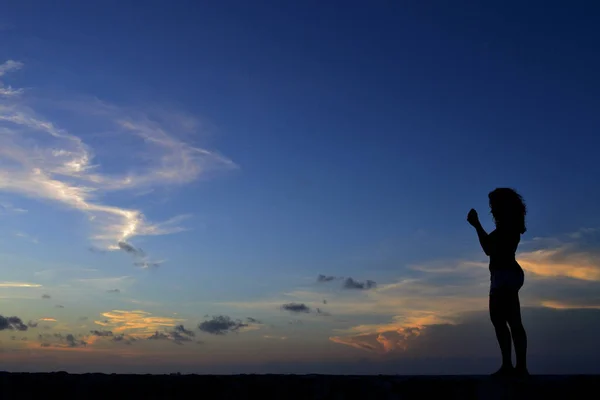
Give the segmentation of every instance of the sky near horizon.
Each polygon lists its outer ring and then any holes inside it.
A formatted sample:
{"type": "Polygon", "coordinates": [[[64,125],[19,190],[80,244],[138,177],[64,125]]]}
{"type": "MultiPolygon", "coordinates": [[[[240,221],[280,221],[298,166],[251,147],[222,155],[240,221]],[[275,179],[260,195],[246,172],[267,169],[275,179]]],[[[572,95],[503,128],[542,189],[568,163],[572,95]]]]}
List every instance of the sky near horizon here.
{"type": "Polygon", "coordinates": [[[592,2],[506,2],[490,4],[467,2],[325,2],[7,1],[0,16],[0,370],[142,373],[488,373],[496,368],[501,360],[487,311],[489,272],[474,231],[465,221],[469,208],[476,208],[487,231],[493,229],[486,194],[496,187],[514,187],[528,204],[528,227],[516,256],[527,274],[521,295],[532,373],[598,373],[600,322],[600,199],[599,132],[600,7],[592,2]]]}

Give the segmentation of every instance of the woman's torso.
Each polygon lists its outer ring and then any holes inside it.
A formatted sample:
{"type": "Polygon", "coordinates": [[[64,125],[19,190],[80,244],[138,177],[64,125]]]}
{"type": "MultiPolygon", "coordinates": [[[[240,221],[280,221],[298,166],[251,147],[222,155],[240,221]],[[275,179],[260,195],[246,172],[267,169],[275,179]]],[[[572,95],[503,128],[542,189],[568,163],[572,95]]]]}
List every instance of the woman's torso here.
{"type": "Polygon", "coordinates": [[[495,229],[490,235],[490,263],[489,268],[491,272],[503,270],[521,270],[521,268],[517,261],[515,256],[520,240],[520,233],[516,231],[506,231],[495,229]]]}

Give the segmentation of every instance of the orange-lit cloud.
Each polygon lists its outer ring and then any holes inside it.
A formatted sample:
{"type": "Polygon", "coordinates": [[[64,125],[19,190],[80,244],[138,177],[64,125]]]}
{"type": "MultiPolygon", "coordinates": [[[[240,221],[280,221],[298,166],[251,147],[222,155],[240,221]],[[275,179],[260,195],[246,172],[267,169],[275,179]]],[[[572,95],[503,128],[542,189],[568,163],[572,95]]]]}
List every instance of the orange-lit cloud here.
{"type": "Polygon", "coordinates": [[[352,336],[347,336],[343,337],[337,336],[330,337],[331,342],[347,345],[359,349],[373,351],[381,353],[386,353],[394,351],[405,351],[408,347],[410,341],[419,337],[423,328],[411,327],[413,328],[397,328],[394,330],[385,330],[378,333],[370,333],[352,336]]]}
{"type": "Polygon", "coordinates": [[[345,345],[359,349],[363,350],[376,351],[379,349],[378,346],[373,343],[373,335],[369,334],[365,335],[361,335],[342,337],[333,336],[328,339],[334,343],[345,345]]]}
{"type": "Polygon", "coordinates": [[[96,324],[112,330],[113,332],[126,333],[135,337],[146,336],[169,327],[173,327],[186,319],[152,316],[151,313],[139,310],[126,311],[120,310],[113,310],[100,314],[106,319],[102,320],[94,321],[96,324]]]}
{"type": "MultiPolygon", "coordinates": [[[[392,351],[405,349],[409,343],[429,326],[437,324],[455,324],[457,316],[464,312],[482,310],[487,307],[487,293],[489,282],[487,263],[467,261],[453,262],[442,261],[409,267],[414,271],[418,271],[424,274],[417,278],[405,279],[392,283],[382,285],[355,301],[344,302],[343,306],[336,304],[337,312],[347,309],[354,310],[356,315],[368,312],[393,315],[391,323],[377,324],[358,324],[349,328],[336,330],[337,335],[329,337],[331,341],[356,348],[383,353],[392,351]],[[446,276],[453,279],[458,285],[441,284],[446,276]]],[[[554,240],[551,246],[541,249],[519,252],[516,257],[530,279],[536,280],[554,278],[570,278],[583,282],[600,282],[600,257],[592,252],[578,250],[574,243],[564,243],[554,240]]],[[[586,304],[581,300],[577,303],[548,298],[542,299],[530,298],[528,304],[558,309],[577,308],[600,309],[600,304],[586,304]]],[[[581,234],[570,237],[580,238],[581,234]]],[[[556,285],[561,284],[556,280],[556,285]]]]}
{"type": "Polygon", "coordinates": [[[587,305],[573,304],[557,301],[547,300],[545,301],[541,301],[541,306],[545,307],[557,309],[600,309],[600,304],[594,305],[587,305]]]}
{"type": "Polygon", "coordinates": [[[537,250],[529,252],[521,253],[517,257],[520,264],[526,272],[530,272],[541,277],[566,277],[588,281],[600,281],[600,257],[593,254],[580,251],[573,251],[570,246],[565,245],[557,248],[537,250]]]}
{"type": "MultiPolygon", "coordinates": [[[[85,345],[72,346],[59,340],[46,340],[42,342],[34,341],[25,342],[24,349],[46,352],[59,351],[63,352],[92,353],[103,352],[114,353],[118,350],[107,348],[104,349],[93,346],[97,343],[99,338],[91,335],[81,335],[77,337],[77,339],[86,343],[85,345]]],[[[121,353],[123,349],[119,347],[118,352],[121,353]]]]}
{"type": "Polygon", "coordinates": [[[53,318],[41,318],[37,321],[53,322],[57,322],[57,320],[53,318]]]}
{"type": "Polygon", "coordinates": [[[419,336],[421,332],[428,325],[447,323],[455,323],[452,318],[444,317],[442,313],[438,313],[434,311],[422,312],[414,311],[416,312],[409,312],[404,315],[394,317],[393,322],[385,324],[366,324],[354,326],[348,329],[338,329],[337,332],[345,334],[344,336],[333,336],[329,338],[332,342],[347,345],[356,348],[384,353],[399,350],[406,350],[409,341],[419,336]]]}

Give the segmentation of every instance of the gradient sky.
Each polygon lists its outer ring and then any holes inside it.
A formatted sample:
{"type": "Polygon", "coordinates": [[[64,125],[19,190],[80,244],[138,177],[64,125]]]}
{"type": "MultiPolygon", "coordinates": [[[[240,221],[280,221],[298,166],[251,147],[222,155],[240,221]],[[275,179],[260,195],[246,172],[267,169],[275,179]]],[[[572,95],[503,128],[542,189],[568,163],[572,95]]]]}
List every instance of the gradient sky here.
{"type": "Polygon", "coordinates": [[[473,230],[465,220],[470,207],[478,209],[485,229],[493,229],[487,206],[487,192],[499,186],[515,187],[529,206],[528,227],[517,256],[527,275],[521,295],[524,321],[529,334],[531,373],[600,373],[600,229],[599,149],[600,59],[599,6],[592,2],[442,2],[118,1],[21,1],[3,2],[0,23],[0,316],[0,370],[18,371],[260,373],[489,373],[501,360],[487,311],[489,271],[473,230]]]}

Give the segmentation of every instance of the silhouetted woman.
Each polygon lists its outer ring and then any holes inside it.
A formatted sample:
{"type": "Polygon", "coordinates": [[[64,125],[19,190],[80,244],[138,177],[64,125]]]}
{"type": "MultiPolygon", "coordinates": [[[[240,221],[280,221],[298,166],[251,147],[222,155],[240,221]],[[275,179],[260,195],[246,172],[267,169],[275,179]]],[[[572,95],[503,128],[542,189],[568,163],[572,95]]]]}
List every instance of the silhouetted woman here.
{"type": "Polygon", "coordinates": [[[491,375],[512,375],[529,376],[526,361],[527,337],[521,320],[520,303],[518,293],[524,282],[524,272],[516,260],[515,255],[521,236],[526,230],[525,221],[526,207],[522,198],[516,191],[508,188],[497,188],[488,194],[491,213],[495,221],[496,229],[488,235],[482,227],[475,210],[471,209],[466,220],[476,229],[482,249],[490,259],[489,267],[491,274],[491,281],[489,299],[489,307],[490,317],[494,327],[502,355],[502,365],[499,370],[491,375]],[[511,355],[511,336],[514,343],[516,356],[516,365],[513,369],[511,355]]]}

